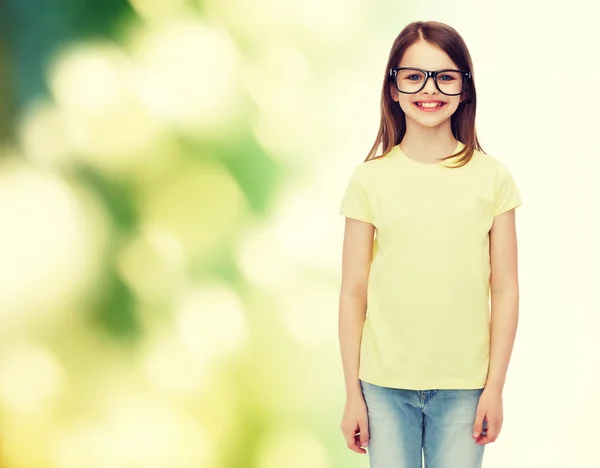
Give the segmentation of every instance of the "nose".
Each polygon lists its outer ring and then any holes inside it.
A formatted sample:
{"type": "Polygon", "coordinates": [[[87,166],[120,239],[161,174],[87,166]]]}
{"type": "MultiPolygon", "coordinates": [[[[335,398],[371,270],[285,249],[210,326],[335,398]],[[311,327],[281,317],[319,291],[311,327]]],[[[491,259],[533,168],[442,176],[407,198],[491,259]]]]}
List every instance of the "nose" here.
{"type": "Polygon", "coordinates": [[[430,93],[437,92],[437,88],[436,88],[433,76],[430,76],[426,78],[425,87],[421,90],[424,92],[430,93]]]}

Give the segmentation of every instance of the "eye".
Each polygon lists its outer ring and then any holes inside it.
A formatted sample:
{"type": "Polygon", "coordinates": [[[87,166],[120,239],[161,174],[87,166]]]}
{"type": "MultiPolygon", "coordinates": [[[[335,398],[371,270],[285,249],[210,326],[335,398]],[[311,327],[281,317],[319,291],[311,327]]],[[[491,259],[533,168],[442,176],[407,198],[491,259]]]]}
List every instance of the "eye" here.
{"type": "Polygon", "coordinates": [[[413,74],[408,76],[405,78],[411,81],[416,81],[413,78],[413,77],[417,79],[418,80],[422,78],[421,75],[417,74],[413,74]]]}
{"type": "Polygon", "coordinates": [[[440,74],[442,75],[438,75],[437,79],[442,81],[446,81],[446,82],[455,80],[455,77],[449,74],[440,74]]]}

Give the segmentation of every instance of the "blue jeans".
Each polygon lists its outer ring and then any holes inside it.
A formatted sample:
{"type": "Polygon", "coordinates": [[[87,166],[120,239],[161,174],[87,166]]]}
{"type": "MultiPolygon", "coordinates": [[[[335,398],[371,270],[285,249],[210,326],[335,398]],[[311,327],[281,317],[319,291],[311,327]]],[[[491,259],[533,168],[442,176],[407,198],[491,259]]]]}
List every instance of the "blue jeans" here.
{"type": "MultiPolygon", "coordinates": [[[[426,468],[481,468],[485,445],[477,445],[472,435],[478,401],[483,389],[460,389],[414,390],[383,387],[360,381],[367,408],[369,431],[369,443],[367,448],[371,468],[422,468],[422,457],[426,468]]],[[[483,430],[485,433],[487,421],[483,421],[483,430]]]]}

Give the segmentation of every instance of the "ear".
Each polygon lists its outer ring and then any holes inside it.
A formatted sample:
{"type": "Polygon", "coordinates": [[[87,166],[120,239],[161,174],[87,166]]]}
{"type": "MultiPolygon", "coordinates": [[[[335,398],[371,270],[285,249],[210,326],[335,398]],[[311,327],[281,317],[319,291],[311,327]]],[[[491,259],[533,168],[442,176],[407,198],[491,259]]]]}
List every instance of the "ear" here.
{"type": "Polygon", "coordinates": [[[399,101],[399,95],[397,90],[393,84],[391,84],[389,90],[390,88],[390,94],[393,100],[397,102],[399,101]]]}

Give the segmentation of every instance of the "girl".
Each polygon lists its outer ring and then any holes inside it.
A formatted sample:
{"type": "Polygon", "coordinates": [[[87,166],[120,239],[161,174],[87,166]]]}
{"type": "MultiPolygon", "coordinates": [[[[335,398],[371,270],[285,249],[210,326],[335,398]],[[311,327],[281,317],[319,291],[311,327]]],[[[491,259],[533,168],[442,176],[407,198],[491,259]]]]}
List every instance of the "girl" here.
{"type": "Polygon", "coordinates": [[[346,217],[343,250],[339,319],[339,335],[347,398],[341,428],[349,448],[363,454],[368,446],[371,468],[421,468],[423,456],[427,468],[481,468],[484,445],[497,439],[502,423],[502,391],[516,331],[518,309],[517,246],[514,209],[521,204],[520,193],[507,167],[498,159],[483,152],[475,132],[476,95],[471,58],[463,39],[454,29],[440,22],[413,22],[403,29],[393,44],[385,72],[381,104],[381,122],[377,138],[365,161],[354,169],[341,203],[341,213],[346,217]],[[382,145],[382,155],[375,157],[377,146],[382,145]]]}

